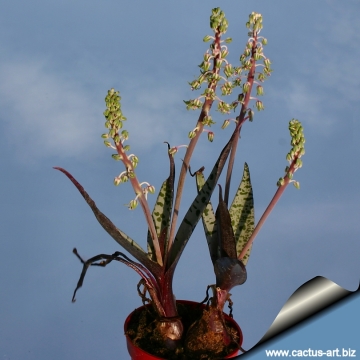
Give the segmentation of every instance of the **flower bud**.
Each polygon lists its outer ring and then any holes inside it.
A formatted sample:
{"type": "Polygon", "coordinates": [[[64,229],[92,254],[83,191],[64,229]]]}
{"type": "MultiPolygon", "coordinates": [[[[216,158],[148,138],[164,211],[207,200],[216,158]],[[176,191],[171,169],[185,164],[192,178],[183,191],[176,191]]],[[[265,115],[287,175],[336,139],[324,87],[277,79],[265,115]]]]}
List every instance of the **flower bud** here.
{"type": "Polygon", "coordinates": [[[112,154],[112,158],[117,161],[118,161],[122,160],[122,156],[121,156],[118,154],[112,154]]]}
{"type": "Polygon", "coordinates": [[[193,129],[192,131],[190,131],[188,135],[189,139],[193,139],[196,135],[196,133],[193,129]]]}
{"type": "Polygon", "coordinates": [[[178,152],[178,151],[177,147],[173,147],[168,150],[168,151],[170,155],[173,155],[178,152]]]}
{"type": "Polygon", "coordinates": [[[150,193],[153,194],[155,193],[155,187],[151,185],[149,186],[147,187],[149,188],[147,188],[150,193]]]}
{"type": "Polygon", "coordinates": [[[285,181],[283,178],[280,178],[277,183],[278,188],[279,187],[284,185],[285,181]]]}
{"type": "Polygon", "coordinates": [[[231,120],[227,119],[225,120],[224,121],[224,122],[221,128],[224,129],[227,127],[228,127],[229,123],[230,125],[230,121],[231,120]]]}
{"type": "Polygon", "coordinates": [[[232,38],[230,37],[225,39],[225,43],[231,43],[232,42],[232,38]]]}
{"type": "Polygon", "coordinates": [[[106,147],[111,147],[112,146],[110,142],[106,140],[105,139],[104,143],[106,147]]]}
{"type": "Polygon", "coordinates": [[[116,133],[115,129],[112,128],[111,130],[110,128],[109,135],[112,139],[113,138],[115,138],[113,137],[117,134],[116,133]]]}
{"type": "Polygon", "coordinates": [[[139,161],[138,157],[134,155],[132,156],[132,160],[134,163],[138,163],[139,161]]]}
{"type": "Polygon", "coordinates": [[[128,170],[127,175],[130,179],[132,179],[136,177],[135,173],[131,170],[128,170]]]}
{"type": "Polygon", "coordinates": [[[121,177],[121,182],[128,182],[129,181],[129,177],[125,174],[122,174],[121,177]]]}
{"type": "Polygon", "coordinates": [[[116,177],[114,179],[114,185],[116,186],[120,185],[121,181],[122,183],[121,178],[117,177],[116,177]]]}
{"type": "Polygon", "coordinates": [[[298,157],[295,163],[295,167],[297,168],[301,168],[302,166],[302,160],[299,158],[298,157]]]}
{"type": "Polygon", "coordinates": [[[254,111],[251,109],[248,110],[249,121],[252,122],[254,117],[254,111]]]}
{"type": "Polygon", "coordinates": [[[267,41],[268,42],[266,38],[263,38],[262,41],[261,41],[263,45],[267,45],[267,41]]]}
{"type": "Polygon", "coordinates": [[[203,42],[208,42],[213,38],[211,36],[207,35],[203,38],[203,42]]]}
{"type": "Polygon", "coordinates": [[[211,142],[213,142],[214,138],[214,133],[210,131],[209,133],[208,131],[208,140],[211,142]]]}
{"type": "Polygon", "coordinates": [[[123,139],[124,140],[128,140],[129,136],[129,134],[127,130],[123,130],[121,133],[121,135],[123,139]]]}
{"type": "Polygon", "coordinates": [[[238,97],[238,101],[241,103],[245,102],[244,101],[245,95],[243,94],[239,94],[238,97]]]}
{"type": "Polygon", "coordinates": [[[293,181],[293,185],[298,189],[300,189],[300,183],[297,181],[293,181]]]}
{"type": "Polygon", "coordinates": [[[120,136],[117,134],[116,134],[113,139],[116,145],[120,144],[121,140],[120,141],[120,136]]]}
{"type": "Polygon", "coordinates": [[[138,201],[134,199],[133,201],[132,199],[128,205],[128,207],[130,210],[134,210],[138,205],[138,201]]]}

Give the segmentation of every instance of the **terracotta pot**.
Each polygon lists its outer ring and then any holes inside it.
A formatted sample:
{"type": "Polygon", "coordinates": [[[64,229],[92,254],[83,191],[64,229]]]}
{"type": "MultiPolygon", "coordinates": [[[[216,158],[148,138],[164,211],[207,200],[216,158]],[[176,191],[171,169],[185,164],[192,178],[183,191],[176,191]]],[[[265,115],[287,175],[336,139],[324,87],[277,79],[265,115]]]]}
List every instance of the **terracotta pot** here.
{"type": "MultiPolygon", "coordinates": [[[[128,335],[126,335],[128,326],[130,322],[132,316],[134,312],[145,307],[143,306],[133,311],[126,319],[124,326],[125,333],[126,337],[127,347],[132,360],[164,360],[164,359],[151,354],[134,345],[132,341],[128,335]]],[[[235,320],[224,313],[225,321],[232,324],[230,325],[237,330],[239,337],[239,346],[241,346],[243,341],[243,337],[242,332],[239,326],[235,321],[235,320]]],[[[186,305],[190,307],[194,307],[199,305],[199,303],[185,300],[177,300],[177,304],[178,303],[186,305]]],[[[234,357],[238,355],[239,351],[240,350],[236,350],[231,353],[224,358],[229,359],[234,357]]],[[[204,308],[206,305],[202,304],[204,305],[200,305],[200,308],[204,308]]],[[[149,304],[145,306],[150,306],[149,304]]]]}

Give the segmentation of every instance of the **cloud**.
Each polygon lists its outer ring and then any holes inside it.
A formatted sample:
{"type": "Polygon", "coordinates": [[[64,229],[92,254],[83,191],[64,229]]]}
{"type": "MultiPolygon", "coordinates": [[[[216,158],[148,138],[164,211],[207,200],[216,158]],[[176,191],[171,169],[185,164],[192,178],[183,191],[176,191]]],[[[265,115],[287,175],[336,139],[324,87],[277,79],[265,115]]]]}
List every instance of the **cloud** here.
{"type": "MultiPolygon", "coordinates": [[[[325,136],[337,131],[340,125],[339,116],[344,116],[344,110],[358,108],[358,100],[360,96],[360,88],[359,84],[360,70],[356,60],[360,57],[360,49],[358,45],[360,38],[360,24],[356,18],[356,12],[352,7],[329,1],[330,11],[324,11],[323,17],[317,24],[310,40],[303,50],[303,57],[297,66],[299,75],[293,80],[289,82],[289,88],[285,90],[288,100],[287,105],[289,111],[307,123],[316,131],[325,136]]],[[[355,127],[355,119],[351,117],[357,111],[352,111],[346,117],[346,121],[352,121],[355,127]]],[[[284,90],[281,95],[286,95],[284,90]]]]}
{"type": "MultiPolygon", "coordinates": [[[[52,156],[79,158],[86,154],[90,156],[101,140],[100,135],[104,130],[102,122],[104,105],[96,90],[90,90],[84,86],[85,81],[79,80],[75,81],[70,78],[70,74],[49,69],[49,64],[44,61],[26,59],[22,61],[0,63],[0,103],[2,107],[2,120],[5,125],[4,132],[9,144],[17,143],[22,145],[13,149],[18,158],[26,162],[32,162],[52,156]]],[[[123,79],[123,86],[121,90],[123,111],[128,120],[123,126],[130,132],[129,144],[135,149],[143,150],[167,140],[176,145],[178,141],[184,140],[193,123],[184,124],[181,120],[184,107],[182,103],[183,95],[169,85],[160,86],[148,81],[132,83],[127,79],[123,79]]]]}
{"type": "Polygon", "coordinates": [[[63,74],[51,72],[43,61],[30,60],[21,62],[4,63],[0,64],[0,86],[1,104],[4,111],[1,116],[6,125],[5,130],[8,141],[14,145],[15,141],[19,146],[14,147],[14,152],[24,160],[34,160],[51,156],[68,157],[75,157],[80,156],[90,149],[93,141],[98,140],[97,127],[101,113],[101,104],[94,104],[91,94],[78,83],[68,78],[63,74]]]}
{"type": "Polygon", "coordinates": [[[187,137],[188,132],[195,126],[197,117],[194,121],[194,115],[186,112],[182,99],[186,98],[186,95],[181,93],[181,90],[169,84],[159,86],[159,84],[151,81],[145,82],[137,82],[128,87],[125,83],[125,89],[121,93],[125,94],[122,100],[122,109],[128,120],[124,125],[130,134],[129,144],[133,144],[132,148],[144,150],[155,144],[161,144],[166,140],[172,145],[177,145],[188,142],[187,137]],[[189,114],[191,120],[184,120],[184,117],[189,118],[189,114]]]}

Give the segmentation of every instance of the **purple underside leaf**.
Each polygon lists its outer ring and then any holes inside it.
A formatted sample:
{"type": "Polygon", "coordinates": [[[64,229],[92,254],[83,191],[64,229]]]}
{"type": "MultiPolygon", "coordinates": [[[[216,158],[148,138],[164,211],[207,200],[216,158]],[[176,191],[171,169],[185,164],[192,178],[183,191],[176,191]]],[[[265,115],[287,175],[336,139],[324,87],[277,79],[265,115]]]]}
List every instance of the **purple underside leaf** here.
{"type": "Polygon", "coordinates": [[[223,199],[221,186],[219,184],[219,203],[216,212],[216,218],[218,234],[218,242],[220,246],[221,257],[229,257],[235,259],[237,258],[235,236],[232,228],[230,215],[228,210],[226,204],[223,199]]]}
{"type": "Polygon", "coordinates": [[[214,270],[216,277],[216,286],[223,290],[229,291],[235,286],[243,284],[247,278],[247,274],[246,269],[244,265],[240,260],[232,258],[227,257],[223,257],[219,259],[214,263],[214,270]]]}
{"type": "Polygon", "coordinates": [[[54,169],[58,170],[65,174],[75,186],[81,194],[93,212],[96,218],[100,224],[112,238],[122,246],[126,250],[148,269],[155,277],[159,277],[162,271],[161,267],[155,262],[148,258],[148,256],[144,250],[138,244],[119,229],[98,209],[95,203],[77,180],[68,172],[64,169],[59,167],[54,167],[54,169]]]}
{"type": "Polygon", "coordinates": [[[237,128],[233,133],[230,139],[221,152],[206,182],[191,205],[179,227],[169,254],[168,267],[175,267],[184,249],[202,214],[210,200],[212,194],[226,162],[235,136],[239,136],[237,128]]]}

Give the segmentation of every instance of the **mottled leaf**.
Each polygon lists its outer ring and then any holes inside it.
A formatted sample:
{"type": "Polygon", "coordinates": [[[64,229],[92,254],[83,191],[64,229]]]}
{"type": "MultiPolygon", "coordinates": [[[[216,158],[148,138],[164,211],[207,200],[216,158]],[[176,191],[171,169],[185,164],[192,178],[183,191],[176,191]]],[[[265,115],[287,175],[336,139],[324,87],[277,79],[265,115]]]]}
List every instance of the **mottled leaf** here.
{"type": "MultiPolygon", "coordinates": [[[[253,192],[250,179],[250,174],[248,165],[245,162],[244,168],[243,177],[230,208],[229,211],[232,225],[235,236],[237,255],[239,255],[253,232],[255,224],[253,192]]],[[[251,247],[246,253],[242,260],[244,265],[246,265],[250,255],[251,247]]]]}
{"type": "MultiPolygon", "coordinates": [[[[162,253],[162,257],[164,260],[164,251],[167,247],[167,244],[172,211],[173,201],[174,187],[175,169],[174,160],[172,155],[168,153],[170,166],[170,172],[169,176],[163,183],[160,189],[152,214],[152,216],[159,241],[160,248],[162,253]]],[[[148,255],[151,260],[156,261],[156,257],[152,238],[150,232],[148,231],[147,241],[148,255]]],[[[168,143],[168,149],[170,149],[170,145],[168,143]]]]}
{"type": "MultiPolygon", "coordinates": [[[[202,221],[207,241],[212,262],[214,263],[220,256],[220,250],[218,242],[217,227],[214,211],[210,200],[202,214],[202,221]]],[[[205,179],[201,169],[195,173],[198,192],[200,191],[205,183],[205,179]]]]}

